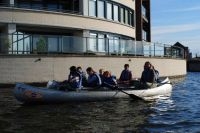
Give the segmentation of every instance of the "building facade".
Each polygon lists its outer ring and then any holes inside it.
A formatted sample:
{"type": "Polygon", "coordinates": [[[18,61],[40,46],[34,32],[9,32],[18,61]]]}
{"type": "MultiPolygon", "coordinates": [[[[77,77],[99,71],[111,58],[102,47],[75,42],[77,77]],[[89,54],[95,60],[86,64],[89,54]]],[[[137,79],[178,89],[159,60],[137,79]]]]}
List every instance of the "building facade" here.
{"type": "MultiPolygon", "coordinates": [[[[123,53],[131,54],[135,53],[134,40],[143,41],[151,41],[150,28],[150,0],[125,0],[121,1],[115,0],[52,0],[0,0],[0,34],[1,38],[0,45],[0,53],[17,54],[33,54],[41,52],[44,53],[79,53],[120,54],[125,54],[123,53]]],[[[142,54],[142,46],[138,45],[137,50],[138,54],[142,54]]]]}

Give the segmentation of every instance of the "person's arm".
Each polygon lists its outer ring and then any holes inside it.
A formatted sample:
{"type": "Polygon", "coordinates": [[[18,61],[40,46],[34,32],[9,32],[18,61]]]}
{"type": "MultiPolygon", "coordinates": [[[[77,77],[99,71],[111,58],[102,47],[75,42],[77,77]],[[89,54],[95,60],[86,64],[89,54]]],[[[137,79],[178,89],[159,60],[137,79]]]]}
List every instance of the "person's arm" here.
{"type": "Polygon", "coordinates": [[[88,83],[91,84],[95,83],[97,79],[97,76],[93,75],[89,77],[88,78],[88,83]]]}
{"type": "Polygon", "coordinates": [[[132,79],[132,73],[133,72],[129,71],[129,81],[133,80],[132,79]]]}
{"type": "Polygon", "coordinates": [[[144,71],[143,71],[140,79],[140,83],[144,83],[145,82],[144,79],[144,71]]]}
{"type": "Polygon", "coordinates": [[[119,81],[122,81],[124,73],[124,70],[123,70],[120,75],[119,81]]]}
{"type": "Polygon", "coordinates": [[[151,83],[155,82],[155,75],[154,70],[151,70],[151,75],[149,76],[151,76],[150,78],[151,82],[150,80],[151,83]]]}

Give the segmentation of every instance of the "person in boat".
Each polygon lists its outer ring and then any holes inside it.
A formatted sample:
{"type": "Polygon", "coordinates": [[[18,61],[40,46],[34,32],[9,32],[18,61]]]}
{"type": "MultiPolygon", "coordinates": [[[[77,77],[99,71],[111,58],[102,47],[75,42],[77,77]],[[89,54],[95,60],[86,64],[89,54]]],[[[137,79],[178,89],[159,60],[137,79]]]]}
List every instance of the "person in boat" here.
{"type": "Polygon", "coordinates": [[[129,69],[129,64],[125,64],[124,66],[124,70],[122,71],[119,79],[119,83],[122,84],[130,84],[130,83],[132,79],[132,73],[129,69]]]}
{"type": "Polygon", "coordinates": [[[86,70],[86,71],[88,75],[87,86],[90,87],[96,87],[94,88],[99,87],[103,84],[102,83],[101,79],[99,75],[99,74],[94,71],[92,67],[88,67],[86,70]]]}
{"type": "Polygon", "coordinates": [[[155,81],[155,73],[153,69],[152,70],[152,66],[150,62],[148,61],[146,61],[144,65],[144,69],[141,76],[140,83],[141,84],[140,87],[143,88],[152,88],[156,86],[155,81]]]}
{"type": "Polygon", "coordinates": [[[99,68],[99,75],[101,79],[102,80],[103,80],[103,76],[104,70],[102,67],[100,70],[99,68]]]}
{"type": "Polygon", "coordinates": [[[77,69],[78,74],[79,73],[82,78],[82,85],[85,86],[87,85],[87,77],[85,72],[83,71],[81,66],[78,66],[77,69]]]}
{"type": "Polygon", "coordinates": [[[69,87],[68,85],[68,90],[77,90],[82,88],[82,78],[81,74],[77,72],[77,70],[76,66],[71,66],[70,69],[70,74],[68,76],[68,83],[69,87]]]}
{"type": "Polygon", "coordinates": [[[109,71],[105,71],[103,74],[103,79],[102,77],[103,81],[102,79],[103,85],[103,86],[111,88],[113,88],[117,86],[117,82],[115,78],[113,77],[109,71]]]}
{"type": "Polygon", "coordinates": [[[82,88],[82,77],[80,73],[78,73],[77,68],[75,66],[71,66],[70,69],[70,74],[68,76],[68,80],[65,80],[61,82],[56,81],[52,80],[54,81],[49,81],[47,85],[47,87],[51,89],[55,89],[63,91],[68,90],[78,90],[82,88]]]}

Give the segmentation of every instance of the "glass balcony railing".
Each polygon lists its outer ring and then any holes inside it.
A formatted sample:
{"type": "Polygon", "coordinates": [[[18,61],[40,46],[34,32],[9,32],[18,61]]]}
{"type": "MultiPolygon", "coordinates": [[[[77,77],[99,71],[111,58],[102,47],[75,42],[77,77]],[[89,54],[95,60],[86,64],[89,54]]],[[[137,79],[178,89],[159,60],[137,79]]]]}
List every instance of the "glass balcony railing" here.
{"type": "Polygon", "coordinates": [[[130,40],[122,39],[96,38],[72,36],[51,35],[19,34],[13,34],[9,35],[0,35],[0,54],[22,55],[35,54],[78,54],[82,55],[84,54],[88,55],[113,56],[134,56],[155,57],[164,57],[183,58],[184,49],[179,47],[172,46],[164,44],[130,40]]]}
{"type": "Polygon", "coordinates": [[[62,0],[58,2],[56,1],[52,1],[44,0],[43,2],[39,1],[40,2],[31,2],[33,3],[26,1],[28,2],[21,1],[17,1],[13,4],[9,4],[5,2],[0,2],[0,7],[16,8],[25,9],[39,10],[44,11],[49,11],[58,12],[67,13],[78,14],[82,14],[82,13],[79,8],[79,1],[75,0],[71,1],[66,1],[62,0]]]}

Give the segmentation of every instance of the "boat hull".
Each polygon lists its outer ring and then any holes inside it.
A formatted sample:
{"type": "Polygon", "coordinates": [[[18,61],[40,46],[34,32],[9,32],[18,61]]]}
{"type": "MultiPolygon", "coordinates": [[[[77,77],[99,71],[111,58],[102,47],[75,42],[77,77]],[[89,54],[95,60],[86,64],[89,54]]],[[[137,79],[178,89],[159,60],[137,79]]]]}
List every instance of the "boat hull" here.
{"type": "Polygon", "coordinates": [[[110,100],[118,98],[130,98],[129,95],[128,94],[133,94],[138,96],[144,98],[152,97],[160,95],[168,95],[170,94],[172,90],[172,86],[169,82],[169,80],[167,80],[163,81],[163,84],[158,87],[149,89],[142,89],[138,90],[134,89],[128,89],[122,90],[128,93],[127,95],[123,92],[119,90],[104,89],[94,90],[89,90],[85,89],[78,91],[62,91],[45,88],[42,88],[36,87],[21,83],[17,83],[14,89],[14,95],[18,101],[22,102],[23,103],[54,103],[75,102],[80,102],[93,101],[97,101],[110,100]]]}

